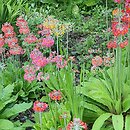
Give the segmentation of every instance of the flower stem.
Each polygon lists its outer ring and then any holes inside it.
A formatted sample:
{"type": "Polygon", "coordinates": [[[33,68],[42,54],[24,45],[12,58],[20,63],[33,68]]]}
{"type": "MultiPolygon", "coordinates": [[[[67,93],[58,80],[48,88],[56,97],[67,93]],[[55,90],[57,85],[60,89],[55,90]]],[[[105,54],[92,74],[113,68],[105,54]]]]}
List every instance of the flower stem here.
{"type": "Polygon", "coordinates": [[[67,46],[67,59],[68,57],[68,30],[66,36],[67,34],[66,38],[67,36],[67,42],[66,40],[67,46]]]}
{"type": "Polygon", "coordinates": [[[57,57],[59,54],[59,39],[57,35],[57,57]]]}
{"type": "Polygon", "coordinates": [[[130,31],[129,29],[128,38],[128,80],[130,80],[130,31]]]}
{"type": "Polygon", "coordinates": [[[41,130],[43,130],[42,127],[42,112],[39,112],[39,119],[41,130]]]}

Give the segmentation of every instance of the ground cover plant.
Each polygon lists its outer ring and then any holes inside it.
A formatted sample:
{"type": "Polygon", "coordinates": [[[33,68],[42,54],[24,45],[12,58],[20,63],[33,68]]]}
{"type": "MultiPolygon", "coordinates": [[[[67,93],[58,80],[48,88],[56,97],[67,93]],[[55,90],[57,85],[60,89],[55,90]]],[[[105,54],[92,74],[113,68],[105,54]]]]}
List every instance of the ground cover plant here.
{"type": "Polygon", "coordinates": [[[64,1],[60,0],[38,1],[30,1],[16,0],[16,4],[13,9],[13,3],[11,0],[6,0],[0,4],[1,15],[0,20],[1,31],[0,36],[0,130],[129,130],[130,118],[130,35],[129,31],[130,7],[130,0],[118,0],[110,1],[88,0],[64,1]],[[59,17],[57,12],[59,12],[63,16],[59,17]],[[41,5],[45,5],[42,10],[41,5]]]}

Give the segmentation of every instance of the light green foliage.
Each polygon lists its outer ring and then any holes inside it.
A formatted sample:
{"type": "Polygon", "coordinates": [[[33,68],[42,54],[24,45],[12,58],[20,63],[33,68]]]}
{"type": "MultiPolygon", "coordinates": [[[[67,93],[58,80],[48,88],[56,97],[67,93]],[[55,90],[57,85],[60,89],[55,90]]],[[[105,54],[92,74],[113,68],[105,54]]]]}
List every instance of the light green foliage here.
{"type": "Polygon", "coordinates": [[[123,115],[112,115],[112,120],[113,126],[115,130],[123,130],[124,124],[123,115]]]}
{"type": "Polygon", "coordinates": [[[111,115],[110,113],[104,113],[106,114],[102,114],[95,122],[93,126],[92,130],[100,130],[104,123],[111,115]]]}
{"type": "Polygon", "coordinates": [[[40,90],[40,88],[41,84],[36,81],[33,81],[30,85],[30,83],[24,80],[24,72],[23,68],[20,67],[17,61],[14,61],[13,64],[9,62],[6,63],[6,67],[0,72],[0,84],[4,86],[8,86],[8,85],[12,84],[14,85],[14,89],[13,91],[14,95],[18,95],[17,96],[21,98],[19,99],[26,101],[31,99],[29,98],[36,98],[35,94],[34,94],[36,90],[41,91],[41,89],[43,90],[43,88],[41,88],[40,90]]]}
{"type": "Polygon", "coordinates": [[[24,111],[28,109],[32,106],[32,103],[22,103],[18,104],[16,103],[17,101],[18,95],[14,95],[12,94],[14,89],[14,85],[12,84],[13,85],[9,85],[5,87],[1,85],[0,86],[0,128],[2,128],[2,130],[11,129],[14,127],[13,123],[7,119],[13,116],[17,116],[19,113],[24,111]],[[7,129],[7,125],[5,125],[7,123],[8,123],[8,127],[7,129]]]}
{"type": "Polygon", "coordinates": [[[69,108],[68,108],[72,113],[72,115],[75,115],[80,116],[81,112],[80,114],[79,107],[80,107],[79,103],[82,99],[82,96],[78,95],[76,91],[76,87],[74,85],[74,74],[70,68],[71,67],[67,67],[69,68],[63,69],[55,73],[51,74],[50,75],[50,80],[46,81],[45,82],[45,83],[50,90],[47,91],[54,90],[61,90],[62,94],[63,92],[64,97],[67,102],[69,108]]]}
{"type": "MultiPolygon", "coordinates": [[[[110,70],[104,70],[102,78],[97,78],[91,77],[86,83],[86,81],[82,83],[82,85],[81,89],[78,90],[80,93],[84,95],[85,102],[82,102],[82,106],[85,108],[84,113],[88,112],[88,116],[86,113],[84,116],[84,118],[90,120],[88,121],[93,121],[98,117],[99,117],[95,122],[93,128],[94,126],[94,130],[96,130],[96,128],[98,120],[101,120],[102,123],[102,125],[98,125],[101,127],[99,129],[104,126],[103,124],[107,124],[109,126],[105,127],[108,128],[111,124],[112,126],[111,122],[109,125],[109,120],[112,120],[113,124],[114,129],[117,130],[122,130],[124,126],[124,122],[123,115],[122,115],[125,111],[125,113],[129,112],[130,106],[129,102],[130,100],[130,91],[129,84],[127,81],[126,83],[127,73],[125,70],[122,74],[124,77],[122,78],[123,84],[121,94],[122,92],[122,100],[119,100],[121,99],[115,97],[114,92],[116,91],[118,94],[118,90],[114,85],[114,77],[113,79],[114,73],[113,68],[108,69],[110,70]],[[102,117],[105,113],[109,113],[107,112],[113,113],[112,118],[105,122],[107,119],[103,120],[102,117]],[[89,119],[89,114],[90,110],[93,114],[93,120],[91,119],[89,119]]],[[[128,122],[125,124],[128,124],[129,118],[125,117],[127,118],[126,122],[128,122]]],[[[126,68],[125,68],[126,70],[128,69],[126,68]]]]}
{"type": "MultiPolygon", "coordinates": [[[[59,128],[64,128],[64,123],[68,124],[71,118],[70,113],[70,112],[67,108],[67,106],[62,103],[56,103],[58,104],[51,102],[49,104],[49,111],[43,112],[42,115],[42,127],[43,129],[47,129],[54,128],[52,129],[57,130],[59,128]],[[66,116],[64,119],[61,117],[65,115],[66,116]]],[[[35,113],[35,119],[36,123],[34,127],[36,130],[40,130],[39,117],[39,113],[35,113]]],[[[42,99],[41,99],[41,101],[46,101],[42,99]]]]}
{"type": "MultiPolygon", "coordinates": [[[[49,110],[46,111],[42,113],[42,119],[43,129],[52,129],[56,130],[59,128],[65,128],[65,124],[67,125],[70,121],[70,120],[74,118],[78,118],[82,119],[82,115],[83,107],[81,107],[80,101],[83,100],[81,96],[77,93],[76,89],[77,89],[74,85],[74,74],[71,69],[72,68],[68,67],[52,73],[50,73],[50,79],[46,81],[47,80],[44,80],[45,86],[46,96],[43,96],[40,101],[45,102],[47,102],[49,105],[49,110]],[[62,97],[61,101],[53,101],[48,97],[49,92],[53,91],[54,90],[60,90],[62,93],[62,97]],[[58,117],[66,115],[65,119],[62,117],[61,119],[58,117]]],[[[40,130],[40,126],[38,117],[38,113],[36,113],[35,116],[36,123],[34,127],[36,130],[40,130]]]]}
{"type": "Polygon", "coordinates": [[[130,115],[127,115],[126,117],[125,126],[125,130],[130,130],[130,115]]]}

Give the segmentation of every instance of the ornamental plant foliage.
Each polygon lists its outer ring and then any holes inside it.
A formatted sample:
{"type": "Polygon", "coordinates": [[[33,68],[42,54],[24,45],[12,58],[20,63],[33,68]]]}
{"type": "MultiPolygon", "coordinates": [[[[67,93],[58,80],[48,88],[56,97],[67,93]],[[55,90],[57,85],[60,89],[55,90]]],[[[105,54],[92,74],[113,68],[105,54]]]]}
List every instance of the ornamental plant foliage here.
{"type": "MultiPolygon", "coordinates": [[[[71,69],[70,67],[65,67],[67,68],[62,69],[57,72],[49,73],[50,75],[50,79],[43,82],[44,84],[46,95],[41,98],[39,103],[43,104],[44,105],[42,102],[46,101],[48,105],[49,108],[46,110],[42,110],[42,112],[38,111],[37,104],[34,103],[34,107],[33,108],[35,112],[35,119],[36,123],[35,123],[34,127],[36,130],[51,129],[57,130],[58,129],[65,129],[70,130],[72,126],[73,126],[74,129],[76,129],[76,126],[70,125],[73,124],[77,120],[81,122],[79,119],[82,119],[82,115],[83,107],[82,108],[79,104],[82,100],[81,96],[77,93],[75,88],[73,78],[74,80],[74,74],[71,69]],[[74,121],[73,123],[72,123],[73,122],[69,123],[71,119],[74,119],[74,121]],[[39,115],[40,113],[40,117],[39,119],[39,115]]],[[[83,123],[83,122],[78,126],[78,129],[80,129],[79,127],[86,129],[87,129],[86,123],[83,123]]],[[[77,125],[79,124],[77,123],[76,123],[77,125]]]]}
{"type": "Polygon", "coordinates": [[[7,119],[9,118],[13,116],[13,117],[18,115],[19,113],[24,111],[28,109],[32,106],[32,103],[25,103],[25,102],[17,104],[17,102],[18,94],[14,95],[12,94],[14,89],[14,84],[11,84],[5,87],[1,85],[0,86],[0,128],[3,130],[13,130],[15,127],[13,123],[9,120],[7,119]]]}
{"type": "Polygon", "coordinates": [[[91,77],[86,83],[86,81],[82,83],[82,87],[79,91],[83,96],[84,94],[84,100],[86,101],[82,101],[81,104],[85,108],[84,113],[88,113],[84,115],[84,119],[85,119],[89,120],[91,122],[95,121],[93,125],[92,130],[129,130],[130,118],[130,113],[129,115],[130,109],[130,43],[129,22],[129,16],[128,16],[130,12],[129,7],[130,1],[128,0],[127,0],[123,2],[119,0],[114,0],[119,4],[117,9],[112,13],[114,13],[112,25],[112,32],[114,36],[114,41],[111,40],[107,45],[108,49],[112,50],[113,49],[115,53],[115,61],[114,66],[113,66],[109,69],[104,68],[102,72],[102,77],[98,78],[91,77]],[[90,114],[94,117],[90,119],[90,114]],[[122,7],[124,7],[124,9],[122,12],[122,7]],[[124,49],[125,51],[125,55],[123,55],[124,53],[124,49]]]}

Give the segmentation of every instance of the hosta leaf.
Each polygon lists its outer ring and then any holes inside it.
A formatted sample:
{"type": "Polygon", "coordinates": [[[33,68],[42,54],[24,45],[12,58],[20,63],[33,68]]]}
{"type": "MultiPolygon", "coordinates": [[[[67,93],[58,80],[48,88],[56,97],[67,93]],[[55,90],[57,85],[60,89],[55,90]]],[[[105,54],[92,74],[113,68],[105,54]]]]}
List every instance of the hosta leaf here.
{"type": "Polygon", "coordinates": [[[125,125],[125,130],[130,130],[130,115],[128,115],[126,116],[125,125]]]}
{"type": "Polygon", "coordinates": [[[12,130],[14,126],[12,122],[8,120],[4,119],[0,119],[0,129],[3,130],[12,130]]]}
{"type": "Polygon", "coordinates": [[[115,130],[123,130],[123,123],[124,125],[123,115],[112,115],[112,122],[115,130]]]}
{"type": "Polygon", "coordinates": [[[15,104],[12,108],[7,108],[0,116],[0,118],[8,118],[21,112],[25,111],[31,107],[32,105],[32,103],[23,103],[19,104],[15,104]]]}
{"type": "Polygon", "coordinates": [[[111,116],[111,113],[104,113],[106,114],[102,114],[95,122],[92,128],[92,130],[100,130],[105,121],[111,116]]]}

